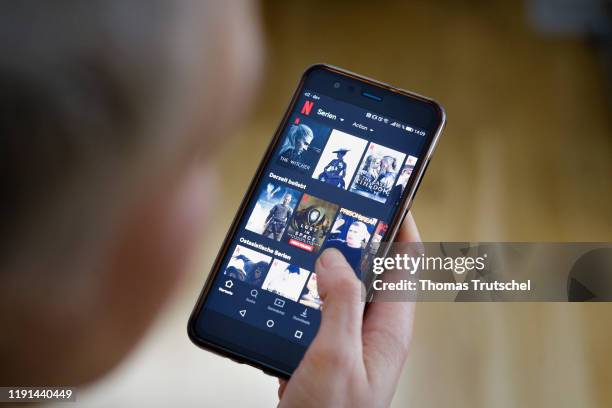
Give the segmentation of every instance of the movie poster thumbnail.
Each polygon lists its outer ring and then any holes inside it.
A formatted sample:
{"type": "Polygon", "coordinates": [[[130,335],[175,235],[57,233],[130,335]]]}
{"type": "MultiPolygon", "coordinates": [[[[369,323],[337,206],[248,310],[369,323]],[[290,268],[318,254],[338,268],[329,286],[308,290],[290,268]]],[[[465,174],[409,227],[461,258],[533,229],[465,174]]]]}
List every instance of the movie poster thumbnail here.
{"type": "Polygon", "coordinates": [[[417,161],[417,157],[409,155],[406,160],[406,161],[399,174],[397,179],[396,186],[401,186],[402,190],[406,187],[408,181],[413,171],[417,161]]]}
{"type": "Polygon", "coordinates": [[[274,259],[262,286],[263,289],[279,295],[297,302],[310,272],[304,268],[282,261],[278,259],[274,259]]]}
{"type": "Polygon", "coordinates": [[[371,236],[374,232],[377,221],[377,219],[365,216],[345,208],[341,208],[335,221],[328,237],[323,246],[323,249],[330,248],[336,248],[343,254],[348,262],[355,271],[358,277],[361,277],[360,269],[361,261],[371,236]]]}
{"type": "Polygon", "coordinates": [[[283,137],[280,149],[277,154],[276,163],[285,167],[290,168],[305,174],[310,174],[318,161],[329,136],[331,129],[316,122],[305,119],[299,119],[298,123],[294,123],[288,126],[283,137]]]}
{"type": "Polygon", "coordinates": [[[381,243],[386,233],[388,228],[387,224],[381,221],[378,224],[367,246],[361,261],[361,272],[369,271],[370,269],[373,258],[375,257],[379,249],[381,243]]]}
{"type": "Polygon", "coordinates": [[[291,245],[309,252],[318,252],[331,227],[338,209],[337,205],[323,200],[305,193],[301,199],[289,224],[286,235],[286,242],[291,245]]]}
{"type": "Polygon", "coordinates": [[[317,281],[317,277],[316,273],[312,273],[309,278],[303,293],[300,298],[299,302],[304,305],[316,309],[320,309],[322,305],[322,301],[319,295],[318,290],[317,281]]]}
{"type": "Polygon", "coordinates": [[[324,182],[338,187],[344,189],[348,188],[351,179],[357,168],[360,159],[367,144],[367,140],[334,129],[331,134],[314,171],[312,177],[324,182]]]}
{"type": "Polygon", "coordinates": [[[272,257],[243,246],[237,245],[224,271],[224,275],[231,277],[238,280],[252,285],[259,286],[263,284],[266,275],[266,271],[272,260],[272,257]]]}
{"type": "Polygon", "coordinates": [[[403,153],[374,143],[370,143],[353,182],[350,191],[375,200],[385,204],[397,177],[401,166],[406,155],[403,153]]]}
{"type": "Polygon", "coordinates": [[[301,193],[297,191],[282,185],[268,182],[262,187],[255,205],[247,222],[246,229],[274,240],[279,241],[287,227],[290,219],[297,204],[301,193]]]}
{"type": "Polygon", "coordinates": [[[404,165],[399,173],[396,184],[391,191],[389,195],[389,202],[395,203],[399,201],[406,187],[417,161],[417,157],[409,155],[406,160],[404,165]]]}

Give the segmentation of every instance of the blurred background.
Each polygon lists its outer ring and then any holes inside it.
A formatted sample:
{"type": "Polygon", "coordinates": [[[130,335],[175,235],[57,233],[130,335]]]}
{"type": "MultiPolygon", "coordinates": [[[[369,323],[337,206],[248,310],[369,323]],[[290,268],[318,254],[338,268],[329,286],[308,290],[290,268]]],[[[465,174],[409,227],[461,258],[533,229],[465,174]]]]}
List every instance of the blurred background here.
{"type": "MultiPolygon", "coordinates": [[[[275,406],[277,381],[256,370],[200,350],[189,342],[184,326],[224,235],[303,70],[310,64],[323,61],[431,97],[445,105],[449,122],[412,209],[425,241],[612,241],[612,124],[610,2],[602,0],[456,0],[376,2],[310,0],[290,2],[268,1],[260,6],[267,53],[265,71],[255,109],[237,133],[217,154],[216,161],[232,168],[221,173],[223,183],[217,192],[219,204],[213,229],[192,272],[138,350],[105,380],[80,392],[79,401],[84,406],[154,405],[197,406],[211,405],[275,406]]],[[[418,305],[413,347],[393,405],[427,407],[514,407],[518,406],[591,407],[612,406],[612,306],[605,304],[478,304],[424,303],[418,305]]]]}

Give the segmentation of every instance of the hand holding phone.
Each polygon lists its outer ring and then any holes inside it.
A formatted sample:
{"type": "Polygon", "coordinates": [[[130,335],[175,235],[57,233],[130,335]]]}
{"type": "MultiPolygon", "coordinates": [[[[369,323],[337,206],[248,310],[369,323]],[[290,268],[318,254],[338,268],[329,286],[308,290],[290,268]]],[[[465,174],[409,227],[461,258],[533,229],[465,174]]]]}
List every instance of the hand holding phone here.
{"type": "MultiPolygon", "coordinates": [[[[328,250],[321,255],[315,267],[324,304],[320,329],[301,362],[289,381],[282,380],[279,387],[280,406],[347,406],[362,407],[389,406],[411,342],[414,303],[388,302],[371,302],[364,320],[360,283],[350,266],[338,251],[328,250]]],[[[398,242],[420,242],[419,234],[411,214],[408,215],[399,231],[398,242]]]]}

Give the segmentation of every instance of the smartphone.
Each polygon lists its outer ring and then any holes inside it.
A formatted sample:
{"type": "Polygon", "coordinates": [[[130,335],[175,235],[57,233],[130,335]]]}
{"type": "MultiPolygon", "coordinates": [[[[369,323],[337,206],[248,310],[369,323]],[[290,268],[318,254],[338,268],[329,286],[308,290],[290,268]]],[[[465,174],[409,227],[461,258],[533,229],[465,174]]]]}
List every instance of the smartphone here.
{"type": "Polygon", "coordinates": [[[239,362],[254,366],[283,379],[291,376],[317,332],[321,316],[314,265],[318,256],[324,248],[335,247],[343,253],[357,275],[362,278],[381,241],[392,242],[411,205],[445,123],[444,109],[431,99],[328,65],[314,65],[305,71],[235,217],[189,320],[188,335],[196,345],[239,362]]]}

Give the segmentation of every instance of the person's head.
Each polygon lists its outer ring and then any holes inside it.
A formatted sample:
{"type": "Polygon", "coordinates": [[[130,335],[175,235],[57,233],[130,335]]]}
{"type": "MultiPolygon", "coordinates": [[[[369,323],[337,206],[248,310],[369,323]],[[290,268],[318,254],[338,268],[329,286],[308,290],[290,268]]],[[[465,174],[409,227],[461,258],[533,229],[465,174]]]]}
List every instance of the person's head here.
{"type": "Polygon", "coordinates": [[[405,177],[409,177],[411,174],[414,168],[414,165],[412,164],[406,164],[402,169],[401,174],[405,177]]]}
{"type": "Polygon", "coordinates": [[[253,279],[255,280],[259,280],[263,275],[266,268],[268,264],[267,263],[262,261],[263,262],[259,262],[254,266],[253,271],[253,279]]]}
{"type": "Polygon", "coordinates": [[[367,228],[366,224],[360,221],[354,221],[350,226],[347,232],[346,239],[347,246],[351,248],[361,248],[368,240],[370,235],[367,228]]]}
{"type": "Polygon", "coordinates": [[[295,132],[294,135],[296,143],[296,153],[301,154],[307,150],[313,139],[314,135],[311,129],[307,126],[303,124],[299,124],[292,127],[290,131],[295,132]]]}
{"type": "Polygon", "coordinates": [[[291,195],[290,194],[286,194],[283,198],[282,203],[285,205],[289,205],[291,203],[292,199],[291,195]]]}
{"type": "Polygon", "coordinates": [[[334,152],[336,155],[338,159],[340,159],[344,158],[344,157],[348,151],[349,150],[343,149],[341,149],[334,152]]]}
{"type": "Polygon", "coordinates": [[[394,157],[390,156],[384,156],[381,161],[380,168],[381,168],[381,172],[394,171],[396,168],[396,160],[394,157]]]}
{"type": "Polygon", "coordinates": [[[143,334],[188,263],[202,232],[202,222],[210,206],[212,177],[205,163],[212,148],[229,128],[229,119],[240,115],[250,97],[259,62],[258,29],[248,0],[227,2],[212,0],[178,2],[157,0],[29,1],[3,2],[0,11],[0,149],[3,188],[0,259],[0,325],[4,328],[0,343],[0,384],[76,384],[89,381],[113,368],[143,334]]]}
{"type": "Polygon", "coordinates": [[[372,154],[367,157],[365,167],[369,173],[375,173],[379,171],[381,163],[381,159],[379,156],[372,154]]]}
{"type": "Polygon", "coordinates": [[[396,184],[398,185],[402,185],[404,189],[405,188],[410,177],[413,167],[414,166],[405,165],[400,172],[396,184]]]}

